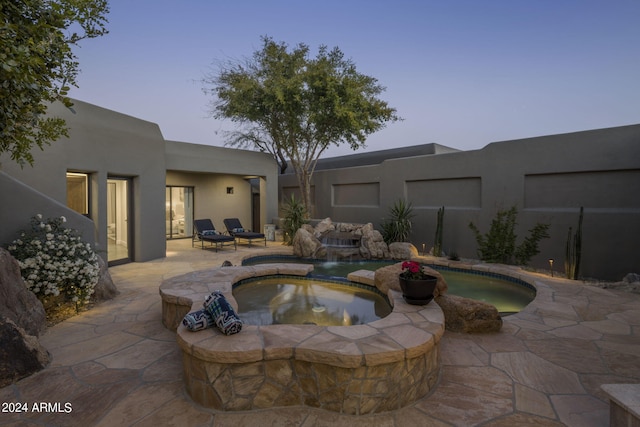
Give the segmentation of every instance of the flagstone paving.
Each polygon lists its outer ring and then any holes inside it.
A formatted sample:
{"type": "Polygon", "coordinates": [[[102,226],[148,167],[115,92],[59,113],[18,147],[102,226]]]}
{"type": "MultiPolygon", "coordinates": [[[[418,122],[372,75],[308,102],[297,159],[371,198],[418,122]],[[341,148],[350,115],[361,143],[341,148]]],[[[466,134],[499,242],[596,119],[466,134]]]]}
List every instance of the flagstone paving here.
{"type": "Polygon", "coordinates": [[[27,403],[28,413],[0,412],[0,426],[256,426],[419,426],[569,426],[584,427],[609,426],[609,400],[600,385],[609,384],[640,383],[640,295],[589,286],[576,282],[529,273],[537,279],[538,297],[527,309],[516,315],[505,317],[502,332],[495,334],[468,335],[446,332],[441,343],[442,372],[437,388],[428,397],[400,410],[367,416],[350,416],[304,407],[293,407],[241,412],[222,412],[203,408],[192,402],[183,388],[181,353],[174,334],[162,325],[159,286],[164,279],[196,270],[221,265],[225,259],[236,265],[249,253],[288,252],[279,242],[269,242],[267,248],[239,246],[237,252],[227,248],[218,252],[191,248],[190,240],[168,241],[167,258],[112,267],[111,274],[120,292],[116,298],[48,329],[41,340],[52,356],[52,363],[41,372],[0,390],[0,403],[27,403]],[[39,413],[39,402],[49,403],[39,413]]]}

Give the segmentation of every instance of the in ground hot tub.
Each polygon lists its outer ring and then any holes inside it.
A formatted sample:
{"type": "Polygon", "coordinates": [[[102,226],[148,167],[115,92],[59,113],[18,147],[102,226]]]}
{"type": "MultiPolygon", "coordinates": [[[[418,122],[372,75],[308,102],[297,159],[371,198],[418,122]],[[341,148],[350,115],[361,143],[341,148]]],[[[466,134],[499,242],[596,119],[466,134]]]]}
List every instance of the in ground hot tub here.
{"type": "Polygon", "coordinates": [[[420,306],[406,304],[399,292],[389,291],[388,298],[393,308],[386,317],[364,324],[347,326],[330,326],[301,324],[244,325],[240,333],[227,337],[214,328],[192,333],[179,323],[186,313],[200,309],[204,297],[215,290],[221,290],[235,309],[239,308],[232,292],[233,285],[241,280],[256,277],[279,275],[305,276],[313,269],[312,265],[288,264],[265,264],[248,267],[225,267],[193,272],[164,281],[160,288],[163,304],[163,321],[166,327],[177,329],[177,339],[183,353],[184,378],[186,389],[194,401],[206,407],[229,411],[258,409],[279,406],[310,406],[348,414],[367,414],[398,409],[424,397],[435,387],[440,372],[439,343],[444,331],[444,315],[436,303],[420,306]]]}
{"type": "Polygon", "coordinates": [[[374,287],[343,281],[286,275],[276,275],[241,280],[233,285],[233,295],[238,305],[238,314],[244,323],[252,325],[293,324],[331,326],[346,326],[370,323],[385,317],[391,313],[392,308],[387,297],[374,287]]]}

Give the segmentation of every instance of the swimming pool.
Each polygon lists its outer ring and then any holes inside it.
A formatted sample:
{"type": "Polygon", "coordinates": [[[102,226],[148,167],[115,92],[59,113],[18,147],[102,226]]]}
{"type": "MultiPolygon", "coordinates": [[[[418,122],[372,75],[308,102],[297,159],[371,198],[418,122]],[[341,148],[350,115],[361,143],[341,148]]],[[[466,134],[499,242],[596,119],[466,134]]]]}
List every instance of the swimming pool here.
{"type": "MultiPolygon", "coordinates": [[[[536,296],[536,290],[532,285],[516,278],[501,274],[435,265],[426,264],[441,273],[447,282],[448,286],[448,293],[489,303],[495,306],[502,316],[519,312],[531,302],[536,296]]],[[[257,256],[243,260],[243,265],[252,265],[279,262],[312,263],[314,267],[313,276],[331,279],[344,279],[348,274],[357,270],[369,270],[374,271],[379,268],[399,262],[397,261],[353,261],[328,262],[323,260],[310,260],[289,256],[257,256]]]]}

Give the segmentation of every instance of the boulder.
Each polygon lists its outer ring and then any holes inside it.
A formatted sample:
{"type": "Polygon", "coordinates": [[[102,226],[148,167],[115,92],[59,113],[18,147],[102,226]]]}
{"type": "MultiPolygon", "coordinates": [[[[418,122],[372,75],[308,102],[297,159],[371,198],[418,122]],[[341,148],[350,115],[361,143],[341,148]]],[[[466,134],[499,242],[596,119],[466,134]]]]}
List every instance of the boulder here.
{"type": "Polygon", "coordinates": [[[473,333],[481,333],[496,332],[500,331],[503,321],[496,307],[490,304],[480,301],[453,295],[439,295],[435,300],[442,310],[445,318],[445,329],[452,332],[473,333]]]}
{"type": "Polygon", "coordinates": [[[385,259],[389,258],[389,252],[387,244],[385,243],[382,235],[379,231],[374,229],[372,224],[370,222],[361,228],[362,232],[360,254],[363,258],[368,259],[374,258],[375,259],[385,259]]]}
{"type": "Polygon", "coordinates": [[[94,290],[93,298],[97,301],[102,301],[111,299],[115,297],[119,292],[114,284],[109,272],[107,264],[102,258],[103,257],[98,256],[98,260],[100,268],[100,275],[97,283],[94,290]]]}
{"type": "Polygon", "coordinates": [[[43,332],[46,326],[46,314],[43,306],[34,293],[27,289],[21,276],[18,261],[6,250],[0,247],[0,317],[8,319],[15,323],[19,327],[25,330],[27,334],[31,335],[38,336],[43,332]]]}
{"type": "Polygon", "coordinates": [[[8,385],[20,379],[30,375],[42,369],[49,363],[50,357],[48,352],[41,346],[36,337],[28,334],[24,330],[11,320],[7,318],[0,317],[0,388],[8,385]]]}
{"type": "Polygon", "coordinates": [[[314,234],[303,227],[297,230],[293,240],[293,252],[295,256],[306,258],[326,258],[326,249],[314,235],[314,234]]]}
{"type": "Polygon", "coordinates": [[[415,257],[419,256],[418,250],[413,244],[406,242],[393,242],[388,246],[391,259],[400,260],[409,260],[415,257]]]}
{"type": "Polygon", "coordinates": [[[319,239],[325,234],[331,231],[335,231],[335,226],[332,222],[331,218],[326,218],[322,220],[315,226],[314,231],[314,233],[315,237],[319,239]]]}
{"type": "Polygon", "coordinates": [[[336,227],[336,231],[342,232],[357,233],[357,230],[361,228],[363,224],[345,223],[337,223],[335,227],[336,227]]]}
{"type": "MultiPolygon", "coordinates": [[[[399,281],[399,275],[402,271],[402,263],[397,263],[392,265],[381,268],[375,271],[374,280],[374,284],[379,290],[385,294],[389,291],[389,289],[401,292],[401,289],[399,281]]],[[[434,292],[434,298],[447,292],[448,286],[445,279],[443,277],[439,272],[429,267],[423,266],[423,271],[428,274],[437,277],[437,281],[436,288],[434,292]]]]}
{"type": "Polygon", "coordinates": [[[306,223],[302,225],[301,228],[307,231],[312,234],[316,233],[315,232],[315,230],[313,226],[307,223],[306,223]]]}

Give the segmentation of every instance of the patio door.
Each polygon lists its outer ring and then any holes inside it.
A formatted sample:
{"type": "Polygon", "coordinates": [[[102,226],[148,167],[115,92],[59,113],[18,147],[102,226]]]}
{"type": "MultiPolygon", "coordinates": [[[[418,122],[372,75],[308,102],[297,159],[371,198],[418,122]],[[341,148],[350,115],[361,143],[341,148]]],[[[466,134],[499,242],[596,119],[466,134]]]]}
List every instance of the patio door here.
{"type": "Polygon", "coordinates": [[[166,186],[166,238],[169,239],[191,237],[193,233],[193,195],[194,191],[193,187],[166,186]]]}
{"type": "Polygon", "coordinates": [[[130,194],[131,180],[127,178],[112,177],[107,180],[107,243],[108,265],[114,265],[129,262],[131,261],[131,233],[129,220],[131,204],[130,199],[130,194]]]}

